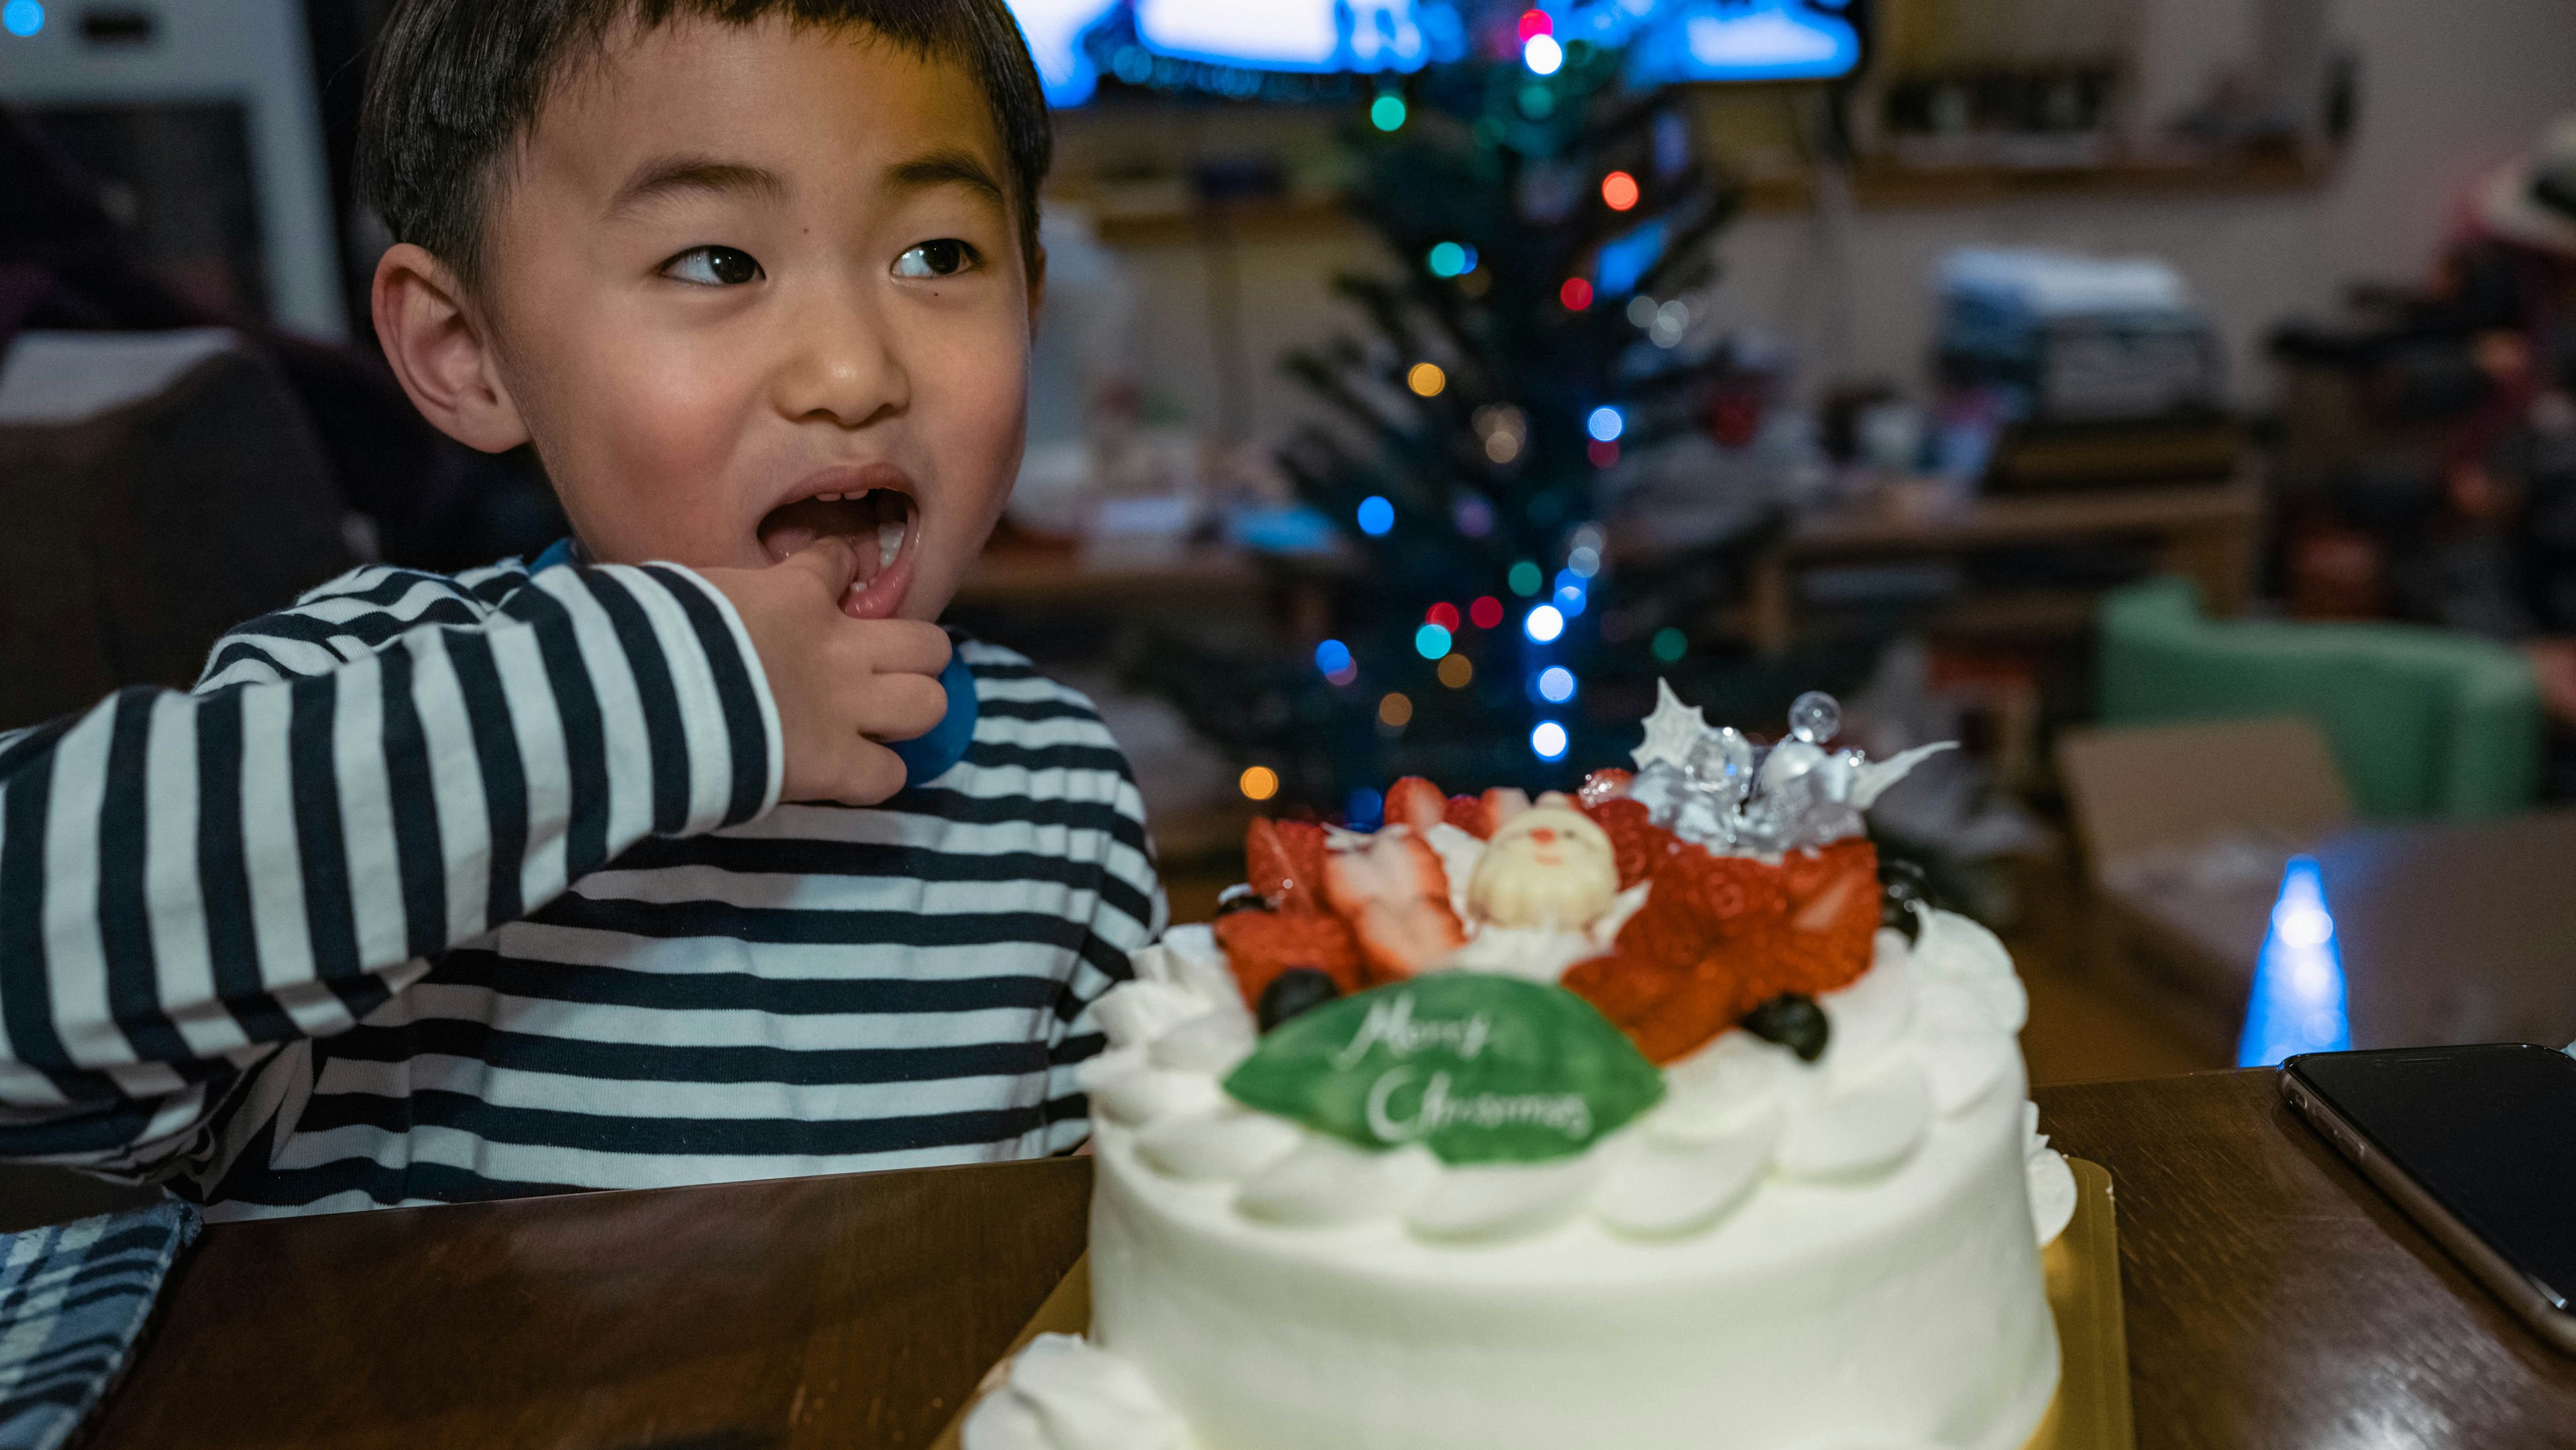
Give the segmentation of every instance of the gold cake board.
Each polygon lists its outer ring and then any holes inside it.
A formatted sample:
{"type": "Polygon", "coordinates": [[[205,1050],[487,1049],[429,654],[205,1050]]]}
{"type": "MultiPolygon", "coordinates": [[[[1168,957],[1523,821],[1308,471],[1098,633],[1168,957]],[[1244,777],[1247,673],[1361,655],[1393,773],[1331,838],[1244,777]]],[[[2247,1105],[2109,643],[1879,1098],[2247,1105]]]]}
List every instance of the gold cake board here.
{"type": "MultiPolygon", "coordinates": [[[[2066,1230],[2042,1252],[2047,1290],[2061,1345],[2061,1374],[2057,1393],[2026,1450],[2133,1450],[2134,1434],[2112,1187],[2108,1171],[2086,1160],[2068,1159],[2078,1187],[2078,1206],[2066,1230]]],[[[1083,1334],[1091,1322],[1087,1252],[1065,1275],[935,1443],[931,1450],[962,1450],[962,1425],[977,1400],[1000,1382],[1006,1362],[1039,1333],[1083,1334]]]]}

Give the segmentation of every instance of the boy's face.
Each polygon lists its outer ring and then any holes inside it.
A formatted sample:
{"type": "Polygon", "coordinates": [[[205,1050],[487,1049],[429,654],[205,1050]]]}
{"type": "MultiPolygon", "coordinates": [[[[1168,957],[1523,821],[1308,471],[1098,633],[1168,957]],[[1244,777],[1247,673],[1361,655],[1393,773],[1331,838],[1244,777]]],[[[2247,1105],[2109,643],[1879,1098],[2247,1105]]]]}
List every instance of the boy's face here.
{"type": "Polygon", "coordinates": [[[842,602],[854,617],[936,618],[994,526],[1021,457],[1033,286],[1006,198],[1010,173],[984,94],[960,66],[918,58],[865,32],[681,20],[611,44],[606,58],[548,99],[515,163],[498,172],[481,301],[495,373],[546,466],[581,541],[603,562],[666,560],[706,567],[765,567],[828,532],[860,538],[861,582],[842,602]]]}

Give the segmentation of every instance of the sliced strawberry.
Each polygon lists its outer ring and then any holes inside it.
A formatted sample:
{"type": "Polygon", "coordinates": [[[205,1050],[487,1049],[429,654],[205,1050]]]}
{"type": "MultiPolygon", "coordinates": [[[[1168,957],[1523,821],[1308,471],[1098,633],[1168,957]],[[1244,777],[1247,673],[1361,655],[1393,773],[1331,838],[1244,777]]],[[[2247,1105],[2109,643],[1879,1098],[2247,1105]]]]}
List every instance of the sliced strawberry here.
{"type": "Polygon", "coordinates": [[[1625,797],[1608,799],[1586,808],[1586,814],[1611,837],[1622,891],[1653,875],[1656,867],[1680,844],[1672,833],[1653,824],[1645,804],[1625,797]]]}
{"type": "Polygon", "coordinates": [[[1437,854],[1418,833],[1381,832],[1356,848],[1330,854],[1324,869],[1324,894],[1329,905],[1351,929],[1373,980],[1395,980],[1423,971],[1465,944],[1465,933],[1450,903],[1447,879],[1437,854]]]}
{"type": "Polygon", "coordinates": [[[1214,930],[1247,1005],[1256,1005],[1274,977],[1290,969],[1307,968],[1324,971],[1344,993],[1360,990],[1362,983],[1361,959],[1348,927],[1338,917],[1322,913],[1296,913],[1249,910],[1230,913],[1214,922],[1214,930]]]}
{"type": "Polygon", "coordinates": [[[1448,798],[1444,815],[1445,822],[1480,839],[1490,839],[1493,831],[1493,821],[1483,799],[1477,796],[1459,795],[1448,798]]]}
{"type": "Polygon", "coordinates": [[[1387,824],[1403,823],[1418,833],[1443,822],[1446,812],[1446,801],[1436,785],[1423,777],[1407,776],[1397,780],[1387,790],[1384,805],[1384,819],[1387,824]]]}
{"type": "Polygon", "coordinates": [[[1497,787],[1486,790],[1483,797],[1491,829],[1498,830],[1512,818],[1531,806],[1527,793],[1516,788],[1497,787]]]}

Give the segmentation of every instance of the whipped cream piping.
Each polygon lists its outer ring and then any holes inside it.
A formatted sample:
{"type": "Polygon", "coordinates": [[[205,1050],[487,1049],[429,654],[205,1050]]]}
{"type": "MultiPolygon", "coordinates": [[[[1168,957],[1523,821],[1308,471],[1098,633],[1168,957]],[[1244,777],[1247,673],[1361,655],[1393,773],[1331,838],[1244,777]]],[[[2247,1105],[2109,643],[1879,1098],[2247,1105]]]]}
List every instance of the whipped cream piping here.
{"type": "Polygon", "coordinates": [[[1166,1405],[1145,1376],[1126,1360],[1074,1335],[1040,1334],[1007,1363],[1006,1378],[979,1401],[962,1427],[963,1450],[1189,1450],[1194,1444],[1182,1419],[1166,1405]]]}
{"type": "MultiPolygon", "coordinates": [[[[1135,955],[1138,980],[1111,991],[1098,1009],[1111,1049],[1077,1070],[1109,1134],[1133,1133],[1140,1158],[1160,1174],[1225,1193],[1243,1218],[1290,1228],[1397,1219],[1424,1240],[1497,1242],[1540,1234],[1585,1211],[1624,1234],[1658,1237],[1709,1231],[1774,1177],[1828,1183],[1868,1182],[1904,1164],[1940,1120],[1961,1114],[2013,1076],[2026,999],[2001,943],[1965,917],[1927,911],[1917,943],[1892,930],[1878,933],[1873,967],[1850,987],[1818,999],[1833,1026],[1826,1053],[1814,1064],[1737,1029],[1667,1069],[1667,1098],[1642,1120],[1576,1159],[1537,1165],[1448,1166],[1417,1148],[1375,1153],[1231,1103],[1218,1085],[1256,1038],[1209,928],[1183,926],[1135,955]]],[[[2054,1177],[2043,1186],[2045,1145],[2033,1148],[2033,1207],[2044,1243],[2062,1226],[2054,1177]]]]}

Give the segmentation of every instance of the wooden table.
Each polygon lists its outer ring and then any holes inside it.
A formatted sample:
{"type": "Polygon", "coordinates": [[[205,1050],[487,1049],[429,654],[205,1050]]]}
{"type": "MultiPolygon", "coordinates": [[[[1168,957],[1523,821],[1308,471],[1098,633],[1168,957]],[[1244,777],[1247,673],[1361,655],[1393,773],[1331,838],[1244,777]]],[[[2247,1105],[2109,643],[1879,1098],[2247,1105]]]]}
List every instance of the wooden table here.
{"type": "MultiPolygon", "coordinates": [[[[734,1450],[925,1445],[1081,1250],[1090,1174],[1088,1160],[1056,1161],[584,1196],[211,1227],[179,1270],[132,1376],[110,1401],[89,1450],[274,1446],[734,1450]]],[[[2277,1101],[2271,1073],[2251,1071],[2043,1090],[2043,1125],[2064,1149],[2109,1167],[2116,1183],[2139,1447],[2504,1447],[2576,1444],[2576,1365],[2528,1333],[2277,1101]]]]}
{"type": "MultiPolygon", "coordinates": [[[[1963,555],[1999,548],[2039,545],[2076,545],[2137,538],[2154,544],[2162,567],[2195,578],[2207,610],[2222,617],[2239,611],[2250,585],[2256,536],[2262,515],[2261,491],[2249,478],[2218,483],[2109,487],[2063,494],[1981,497],[1945,510],[1910,509],[1879,502],[1802,518],[1785,537],[1756,560],[1748,588],[1746,631],[1759,652],[1777,657],[1793,643],[1796,620],[1793,584],[1798,571],[1820,564],[1963,555]]],[[[2076,621],[2090,624],[2090,602],[2078,602],[2076,621]]],[[[2043,600],[2043,613],[2064,613],[2043,600]]]]}

